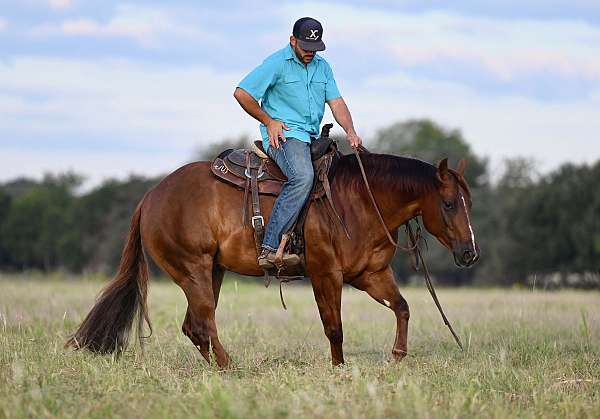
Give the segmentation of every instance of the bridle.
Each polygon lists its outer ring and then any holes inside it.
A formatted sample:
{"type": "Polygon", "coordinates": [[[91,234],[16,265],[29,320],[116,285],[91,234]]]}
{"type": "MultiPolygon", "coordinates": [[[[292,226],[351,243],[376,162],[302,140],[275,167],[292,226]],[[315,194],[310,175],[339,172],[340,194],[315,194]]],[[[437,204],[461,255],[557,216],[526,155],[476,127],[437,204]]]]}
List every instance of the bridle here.
{"type": "MultiPolygon", "coordinates": [[[[406,246],[399,245],[392,237],[386,225],[380,210],[370,187],[359,152],[368,153],[368,150],[361,145],[353,150],[358,162],[362,176],[364,182],[373,207],[390,243],[396,248],[414,255],[415,263],[412,265],[417,272],[420,264],[423,268],[423,272],[427,288],[431,295],[433,300],[439,311],[446,326],[448,327],[460,349],[464,351],[463,346],[458,336],[453,329],[444,312],[438,299],[426,264],[420,249],[419,244],[423,238],[418,219],[416,221],[417,225],[416,234],[413,230],[410,222],[417,217],[410,219],[404,224],[406,232],[408,245],[406,246]]],[[[444,222],[448,223],[444,210],[441,208],[442,213],[444,218],[444,222]]]]}
{"type": "MultiPolygon", "coordinates": [[[[458,196],[457,203],[458,201],[457,209],[462,204],[464,208],[466,220],[470,233],[472,246],[476,257],[478,252],[476,247],[474,234],[472,228],[468,211],[464,190],[466,188],[461,182],[457,176],[458,186],[458,196]]],[[[440,205],[440,209],[442,216],[442,218],[445,224],[446,228],[450,228],[451,224],[449,216],[443,203],[440,205]]],[[[452,247],[456,246],[456,240],[451,238],[450,243],[452,247]]],[[[456,178],[457,174],[452,173],[456,178]]]]}

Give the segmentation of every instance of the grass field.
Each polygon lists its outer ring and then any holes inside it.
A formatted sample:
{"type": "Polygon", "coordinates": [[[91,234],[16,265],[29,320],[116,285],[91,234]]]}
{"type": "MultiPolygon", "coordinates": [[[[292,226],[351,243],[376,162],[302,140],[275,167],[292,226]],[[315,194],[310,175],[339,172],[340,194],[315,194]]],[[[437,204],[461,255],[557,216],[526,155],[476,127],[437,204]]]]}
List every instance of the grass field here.
{"type": "Polygon", "coordinates": [[[549,293],[526,290],[502,290],[438,289],[443,306],[467,347],[463,354],[457,349],[425,289],[409,288],[402,292],[410,305],[409,356],[400,364],[388,362],[396,326],[392,313],[361,292],[345,288],[343,299],[346,365],[331,368],[329,350],[310,287],[294,285],[284,288],[288,311],[281,310],[277,287],[266,288],[243,279],[226,278],[218,311],[219,337],[234,359],[234,369],[223,372],[205,363],[180,329],[186,305],[182,292],[170,281],[152,281],[150,288],[150,312],[155,331],[143,354],[134,346],[119,359],[62,349],[66,337],[86,314],[103,283],[99,281],[55,278],[0,277],[0,417],[271,417],[600,417],[600,293],[567,291],[549,293]]]}

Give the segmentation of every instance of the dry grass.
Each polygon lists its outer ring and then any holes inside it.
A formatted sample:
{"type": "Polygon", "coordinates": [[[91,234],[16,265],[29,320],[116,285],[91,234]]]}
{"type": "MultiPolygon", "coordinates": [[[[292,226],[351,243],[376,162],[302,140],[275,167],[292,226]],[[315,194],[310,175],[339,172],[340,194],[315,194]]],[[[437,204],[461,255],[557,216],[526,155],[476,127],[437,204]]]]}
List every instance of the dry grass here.
{"type": "Polygon", "coordinates": [[[401,365],[388,362],[396,325],[392,313],[362,293],[345,288],[343,301],[346,365],[335,369],[330,366],[329,349],[309,286],[288,286],[285,291],[288,312],[281,310],[277,289],[234,278],[226,279],[218,312],[220,335],[236,364],[231,371],[223,372],[205,364],[179,329],[187,306],[182,293],[173,283],[153,281],[150,288],[150,313],[155,330],[143,357],[138,348],[131,348],[121,359],[62,349],[65,339],[87,312],[102,284],[98,279],[37,278],[0,276],[0,417],[107,417],[120,416],[149,417],[463,417],[600,417],[600,293],[567,291],[551,293],[511,290],[440,289],[438,293],[446,311],[467,347],[464,353],[459,352],[424,289],[409,288],[403,292],[411,307],[409,347],[411,354],[401,365]]]}

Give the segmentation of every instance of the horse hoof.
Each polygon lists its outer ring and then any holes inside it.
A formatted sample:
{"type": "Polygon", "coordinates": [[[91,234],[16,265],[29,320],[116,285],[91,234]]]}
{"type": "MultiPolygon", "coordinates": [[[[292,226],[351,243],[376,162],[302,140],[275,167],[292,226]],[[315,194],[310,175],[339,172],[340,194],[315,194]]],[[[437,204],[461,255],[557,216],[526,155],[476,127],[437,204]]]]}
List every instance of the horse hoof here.
{"type": "Polygon", "coordinates": [[[218,358],[217,361],[217,365],[220,371],[221,370],[228,370],[232,368],[232,362],[228,355],[227,357],[226,357],[223,359],[219,360],[218,358]]]}
{"type": "Polygon", "coordinates": [[[399,362],[403,360],[406,356],[407,355],[407,351],[399,349],[393,349],[392,353],[393,357],[393,359],[395,362],[399,362]]]}

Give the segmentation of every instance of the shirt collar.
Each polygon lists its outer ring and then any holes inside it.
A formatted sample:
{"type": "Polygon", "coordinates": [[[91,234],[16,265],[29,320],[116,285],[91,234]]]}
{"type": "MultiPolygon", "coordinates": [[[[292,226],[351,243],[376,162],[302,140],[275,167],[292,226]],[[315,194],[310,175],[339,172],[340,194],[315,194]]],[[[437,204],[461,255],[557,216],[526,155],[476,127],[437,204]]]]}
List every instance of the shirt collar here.
{"type": "MultiPolygon", "coordinates": [[[[292,59],[302,66],[305,64],[301,62],[296,55],[293,49],[292,48],[291,44],[288,44],[286,48],[284,48],[285,53],[284,54],[285,59],[292,59]]],[[[315,53],[315,55],[313,59],[309,65],[315,62],[316,61],[320,61],[322,58],[317,54],[319,53],[315,53]]]]}

